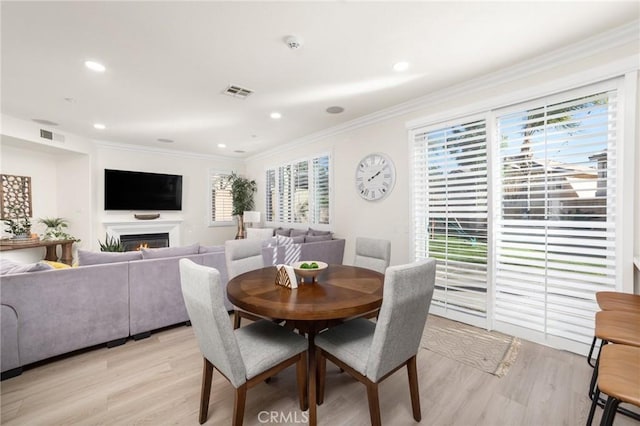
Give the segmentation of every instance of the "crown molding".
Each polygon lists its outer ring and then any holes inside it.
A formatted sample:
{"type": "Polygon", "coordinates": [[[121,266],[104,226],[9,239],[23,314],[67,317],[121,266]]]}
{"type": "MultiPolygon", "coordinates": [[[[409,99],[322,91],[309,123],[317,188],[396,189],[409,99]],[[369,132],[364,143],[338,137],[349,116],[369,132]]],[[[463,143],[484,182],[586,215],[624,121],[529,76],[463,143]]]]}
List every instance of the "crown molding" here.
{"type": "MultiPolygon", "coordinates": [[[[528,77],[569,63],[574,62],[629,43],[640,42],[640,20],[635,20],[629,23],[570,45],[566,46],[506,68],[471,80],[429,93],[414,99],[352,120],[294,140],[279,146],[245,158],[245,161],[254,160],[280,153],[336,135],[363,127],[401,115],[413,112],[441,102],[446,99],[460,95],[479,91],[528,77]]],[[[628,69],[619,69],[620,74],[629,71],[628,69]]],[[[637,53],[634,60],[637,68],[637,53]]],[[[622,61],[626,64],[630,61],[622,61]]]]}
{"type": "Polygon", "coordinates": [[[108,148],[134,152],[142,152],[166,155],[191,159],[224,161],[232,161],[243,162],[244,158],[238,158],[222,156],[210,154],[205,154],[188,151],[180,151],[169,149],[143,146],[109,141],[101,140],[93,140],[96,147],[108,148]]]}

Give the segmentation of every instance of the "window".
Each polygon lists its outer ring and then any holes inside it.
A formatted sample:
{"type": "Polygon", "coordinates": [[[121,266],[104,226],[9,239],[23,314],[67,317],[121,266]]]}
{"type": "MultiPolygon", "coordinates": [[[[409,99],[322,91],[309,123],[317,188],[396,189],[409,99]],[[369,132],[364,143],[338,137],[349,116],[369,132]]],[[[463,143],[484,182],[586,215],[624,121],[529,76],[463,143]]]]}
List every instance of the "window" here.
{"type": "Polygon", "coordinates": [[[562,337],[588,344],[593,336],[594,292],[607,290],[615,291],[615,232],[617,95],[615,89],[604,92],[539,101],[498,112],[497,123],[500,145],[497,162],[501,173],[496,183],[497,196],[495,298],[495,320],[550,335],[562,337]]]}
{"type": "Polygon", "coordinates": [[[307,160],[300,160],[266,170],[266,204],[265,209],[267,222],[282,224],[330,225],[329,201],[330,189],[329,177],[330,173],[330,155],[320,155],[307,160]]]}
{"type": "Polygon", "coordinates": [[[232,196],[228,179],[230,173],[223,173],[214,171],[210,171],[209,188],[210,199],[209,226],[226,226],[233,225],[234,221],[232,213],[233,209],[232,196]]]}
{"type": "Polygon", "coordinates": [[[412,151],[413,248],[415,260],[431,257],[438,259],[432,312],[577,352],[585,352],[593,336],[593,318],[596,310],[595,293],[604,290],[615,291],[621,282],[620,244],[616,245],[616,225],[619,221],[618,179],[621,162],[617,155],[619,145],[618,82],[612,81],[484,113],[475,117],[417,128],[411,131],[412,151]]]}
{"type": "Polygon", "coordinates": [[[437,258],[436,285],[432,303],[445,311],[454,310],[482,317],[486,317],[487,269],[487,171],[486,128],[485,119],[479,119],[441,127],[437,126],[417,132],[414,136],[414,250],[416,259],[437,258]]]}

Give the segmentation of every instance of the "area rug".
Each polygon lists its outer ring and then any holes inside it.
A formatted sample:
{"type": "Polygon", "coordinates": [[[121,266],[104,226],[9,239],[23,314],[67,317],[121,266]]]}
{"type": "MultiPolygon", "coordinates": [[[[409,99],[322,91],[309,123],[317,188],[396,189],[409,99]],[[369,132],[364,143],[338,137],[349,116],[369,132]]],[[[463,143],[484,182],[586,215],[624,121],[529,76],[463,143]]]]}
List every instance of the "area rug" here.
{"type": "Polygon", "coordinates": [[[517,338],[494,331],[488,331],[472,326],[433,315],[429,315],[423,334],[421,342],[421,347],[466,365],[470,366],[499,377],[505,376],[511,366],[515,362],[521,341],[517,338]]]}

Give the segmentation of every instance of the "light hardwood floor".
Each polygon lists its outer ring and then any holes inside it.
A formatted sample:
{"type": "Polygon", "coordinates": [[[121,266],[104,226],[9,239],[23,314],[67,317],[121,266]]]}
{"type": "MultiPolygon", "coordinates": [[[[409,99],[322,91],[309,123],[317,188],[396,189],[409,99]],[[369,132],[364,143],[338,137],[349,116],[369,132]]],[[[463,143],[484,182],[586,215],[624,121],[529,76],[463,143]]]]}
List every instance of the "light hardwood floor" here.
{"type": "MultiPolygon", "coordinates": [[[[197,425],[202,359],[191,327],[181,326],[155,333],[149,338],[110,349],[100,348],[77,354],[26,370],[21,376],[1,382],[1,424],[6,425],[197,425]]],[[[584,425],[590,404],[586,391],[592,370],[583,357],[523,341],[517,360],[507,375],[501,379],[423,349],[418,354],[418,369],[423,425],[506,425],[584,425]]],[[[295,368],[291,368],[248,391],[244,425],[306,424],[306,414],[300,411],[296,400],[295,368]]],[[[369,417],[365,387],[328,362],[325,403],[317,409],[319,425],[369,425],[369,417]]],[[[413,424],[406,370],[401,370],[380,384],[382,423],[389,426],[413,424]]],[[[231,424],[233,389],[219,373],[215,372],[207,425],[231,424]]],[[[639,426],[637,422],[618,414],[615,426],[639,426]]],[[[598,408],[595,425],[603,411],[598,408]]]]}

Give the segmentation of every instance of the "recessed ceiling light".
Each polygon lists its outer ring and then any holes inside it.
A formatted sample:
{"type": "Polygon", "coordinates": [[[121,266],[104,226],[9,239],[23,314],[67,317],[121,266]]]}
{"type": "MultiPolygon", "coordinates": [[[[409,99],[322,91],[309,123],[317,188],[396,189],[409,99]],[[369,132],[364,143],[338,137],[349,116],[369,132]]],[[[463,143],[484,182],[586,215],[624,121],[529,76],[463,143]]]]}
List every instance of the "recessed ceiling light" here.
{"type": "Polygon", "coordinates": [[[216,145],[218,146],[216,147],[221,148],[226,148],[226,144],[220,143],[216,145]]]}
{"type": "Polygon", "coordinates": [[[344,110],[344,108],[339,106],[331,106],[326,109],[326,112],[332,114],[338,114],[343,112],[344,110]]]}
{"type": "Polygon", "coordinates": [[[93,126],[95,129],[102,130],[106,129],[106,126],[103,124],[99,123],[95,123],[93,126]]]}
{"type": "Polygon", "coordinates": [[[399,62],[393,65],[393,69],[398,72],[405,71],[409,68],[409,63],[407,62],[401,61],[403,62],[399,62]]]}
{"type": "Polygon", "coordinates": [[[270,115],[271,118],[274,119],[280,119],[282,116],[282,114],[278,112],[272,112],[270,115]]]}
{"type": "Polygon", "coordinates": [[[173,143],[174,141],[174,140],[166,138],[158,138],[157,140],[158,142],[167,143],[173,143]]]}
{"type": "Polygon", "coordinates": [[[97,72],[103,72],[107,69],[106,68],[103,64],[93,61],[85,61],[85,66],[91,70],[97,72]]]}

